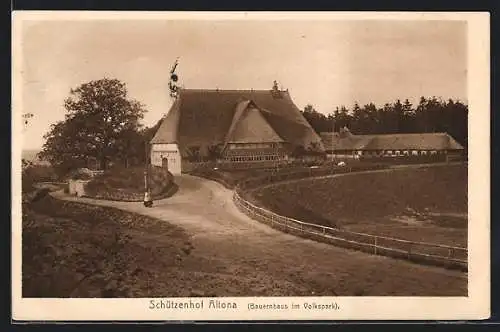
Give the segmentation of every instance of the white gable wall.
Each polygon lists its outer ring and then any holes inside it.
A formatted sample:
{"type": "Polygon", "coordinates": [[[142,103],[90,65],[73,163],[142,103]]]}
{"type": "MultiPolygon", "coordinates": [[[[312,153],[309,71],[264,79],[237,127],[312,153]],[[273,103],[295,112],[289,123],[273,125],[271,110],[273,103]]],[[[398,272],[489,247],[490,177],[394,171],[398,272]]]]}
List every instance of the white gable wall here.
{"type": "Polygon", "coordinates": [[[177,144],[173,143],[161,144],[152,144],[151,151],[151,165],[162,167],[163,165],[163,159],[166,159],[168,164],[168,169],[173,175],[177,175],[181,174],[181,156],[177,144]]]}

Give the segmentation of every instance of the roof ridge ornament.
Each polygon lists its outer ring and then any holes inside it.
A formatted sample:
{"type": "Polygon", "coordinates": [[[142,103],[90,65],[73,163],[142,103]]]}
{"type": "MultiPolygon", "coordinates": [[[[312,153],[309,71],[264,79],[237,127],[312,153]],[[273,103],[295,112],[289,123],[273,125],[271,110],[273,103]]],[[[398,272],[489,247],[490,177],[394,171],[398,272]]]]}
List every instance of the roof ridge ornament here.
{"type": "Polygon", "coordinates": [[[180,58],[177,58],[174,63],[170,71],[170,80],[168,85],[169,87],[170,93],[170,97],[174,99],[178,98],[179,87],[177,84],[178,79],[178,75],[175,72],[176,69],[178,65],[178,59],[180,58]]]}
{"type": "Polygon", "coordinates": [[[273,86],[271,92],[272,96],[275,98],[282,98],[282,95],[280,90],[278,86],[278,83],[275,79],[273,82],[273,86]]]}

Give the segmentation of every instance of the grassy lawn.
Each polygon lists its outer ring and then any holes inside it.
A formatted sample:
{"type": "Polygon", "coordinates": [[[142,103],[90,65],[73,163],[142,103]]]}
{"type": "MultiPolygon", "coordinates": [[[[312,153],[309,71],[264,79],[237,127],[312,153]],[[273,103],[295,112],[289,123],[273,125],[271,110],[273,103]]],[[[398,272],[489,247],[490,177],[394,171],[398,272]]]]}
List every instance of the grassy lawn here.
{"type": "Polygon", "coordinates": [[[178,267],[190,253],[193,247],[184,231],[165,222],[115,209],[61,201],[48,195],[35,202],[23,205],[23,297],[115,297],[148,296],[152,294],[177,295],[182,287],[176,281],[182,273],[178,267]]]}
{"type": "Polygon", "coordinates": [[[47,195],[36,201],[23,204],[22,280],[24,297],[157,297],[222,296],[323,296],[381,295],[462,296],[467,295],[467,281],[454,271],[422,266],[378,256],[367,255],[311,241],[298,244],[296,238],[282,234],[255,232],[253,227],[245,228],[243,224],[230,225],[232,232],[209,232],[191,237],[182,229],[164,221],[116,209],[58,200],[47,195]]]}
{"type": "MultiPolygon", "coordinates": [[[[378,163],[362,161],[353,161],[351,160],[346,162],[346,167],[340,167],[332,163],[324,163],[318,166],[311,167],[300,164],[294,164],[284,167],[273,168],[235,169],[201,168],[191,171],[190,174],[203,177],[220,182],[227,187],[231,189],[238,185],[241,181],[274,175],[275,176],[283,176],[284,179],[287,175],[296,174],[294,175],[302,174],[298,177],[306,177],[324,175],[326,171],[346,171],[349,167],[354,171],[357,169],[364,170],[391,164],[378,163]]],[[[275,180],[279,181],[283,180],[275,180]]]]}
{"type": "MultiPolygon", "coordinates": [[[[108,170],[101,175],[96,176],[87,184],[85,189],[89,196],[116,194],[120,193],[124,194],[139,195],[143,195],[144,191],[144,168],[140,167],[135,167],[131,168],[115,168],[108,170]]],[[[160,167],[152,167],[150,175],[150,186],[153,197],[163,194],[169,188],[172,178],[170,174],[160,167]]]]}
{"type": "Polygon", "coordinates": [[[193,175],[198,176],[217,181],[229,188],[233,188],[237,185],[239,181],[248,179],[264,175],[269,171],[263,169],[259,169],[229,170],[211,169],[197,169],[189,173],[193,175]]]}
{"type": "Polygon", "coordinates": [[[338,227],[354,231],[396,237],[411,240],[467,247],[467,167],[463,164],[415,169],[403,169],[395,171],[366,174],[358,174],[335,178],[309,179],[264,187],[251,192],[250,198],[255,202],[277,213],[309,222],[338,227]]]}

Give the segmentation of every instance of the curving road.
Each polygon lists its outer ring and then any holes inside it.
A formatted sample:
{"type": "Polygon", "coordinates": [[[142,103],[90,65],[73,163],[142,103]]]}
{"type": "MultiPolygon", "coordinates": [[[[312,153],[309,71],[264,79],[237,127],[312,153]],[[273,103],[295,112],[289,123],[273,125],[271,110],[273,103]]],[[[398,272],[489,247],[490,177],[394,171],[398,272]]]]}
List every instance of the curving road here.
{"type": "Polygon", "coordinates": [[[231,199],[232,191],[213,181],[187,175],[175,177],[180,189],[173,197],[154,202],[154,208],[145,208],[142,203],[116,202],[72,197],[60,192],[52,193],[57,198],[104,206],[108,206],[146,215],[180,226],[190,235],[194,248],[189,257],[191,264],[187,263],[185,273],[195,275],[203,285],[202,294],[210,294],[210,287],[217,296],[277,296],[333,295],[346,296],[361,295],[378,296],[382,295],[467,296],[467,276],[461,272],[420,265],[404,261],[344,249],[283,233],[251,219],[237,210],[231,199]]]}

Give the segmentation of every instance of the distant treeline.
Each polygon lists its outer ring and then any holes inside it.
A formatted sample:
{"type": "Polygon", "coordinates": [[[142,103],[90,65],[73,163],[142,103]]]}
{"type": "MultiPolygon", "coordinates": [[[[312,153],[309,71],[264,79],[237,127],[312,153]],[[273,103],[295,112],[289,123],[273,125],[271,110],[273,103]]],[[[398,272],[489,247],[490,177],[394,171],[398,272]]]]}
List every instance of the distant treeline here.
{"type": "Polygon", "coordinates": [[[359,134],[415,133],[444,132],[449,134],[465,147],[467,146],[468,106],[460,101],[450,99],[446,101],[436,97],[426,98],[421,96],[418,105],[414,105],[407,99],[402,102],[398,100],[393,103],[386,103],[383,107],[379,107],[372,103],[361,106],[356,102],[350,110],[344,106],[338,107],[332,113],[325,115],[316,111],[312,105],[307,105],[302,113],[316,132],[331,132],[333,128],[337,131],[346,125],[352,133],[359,134]]]}

